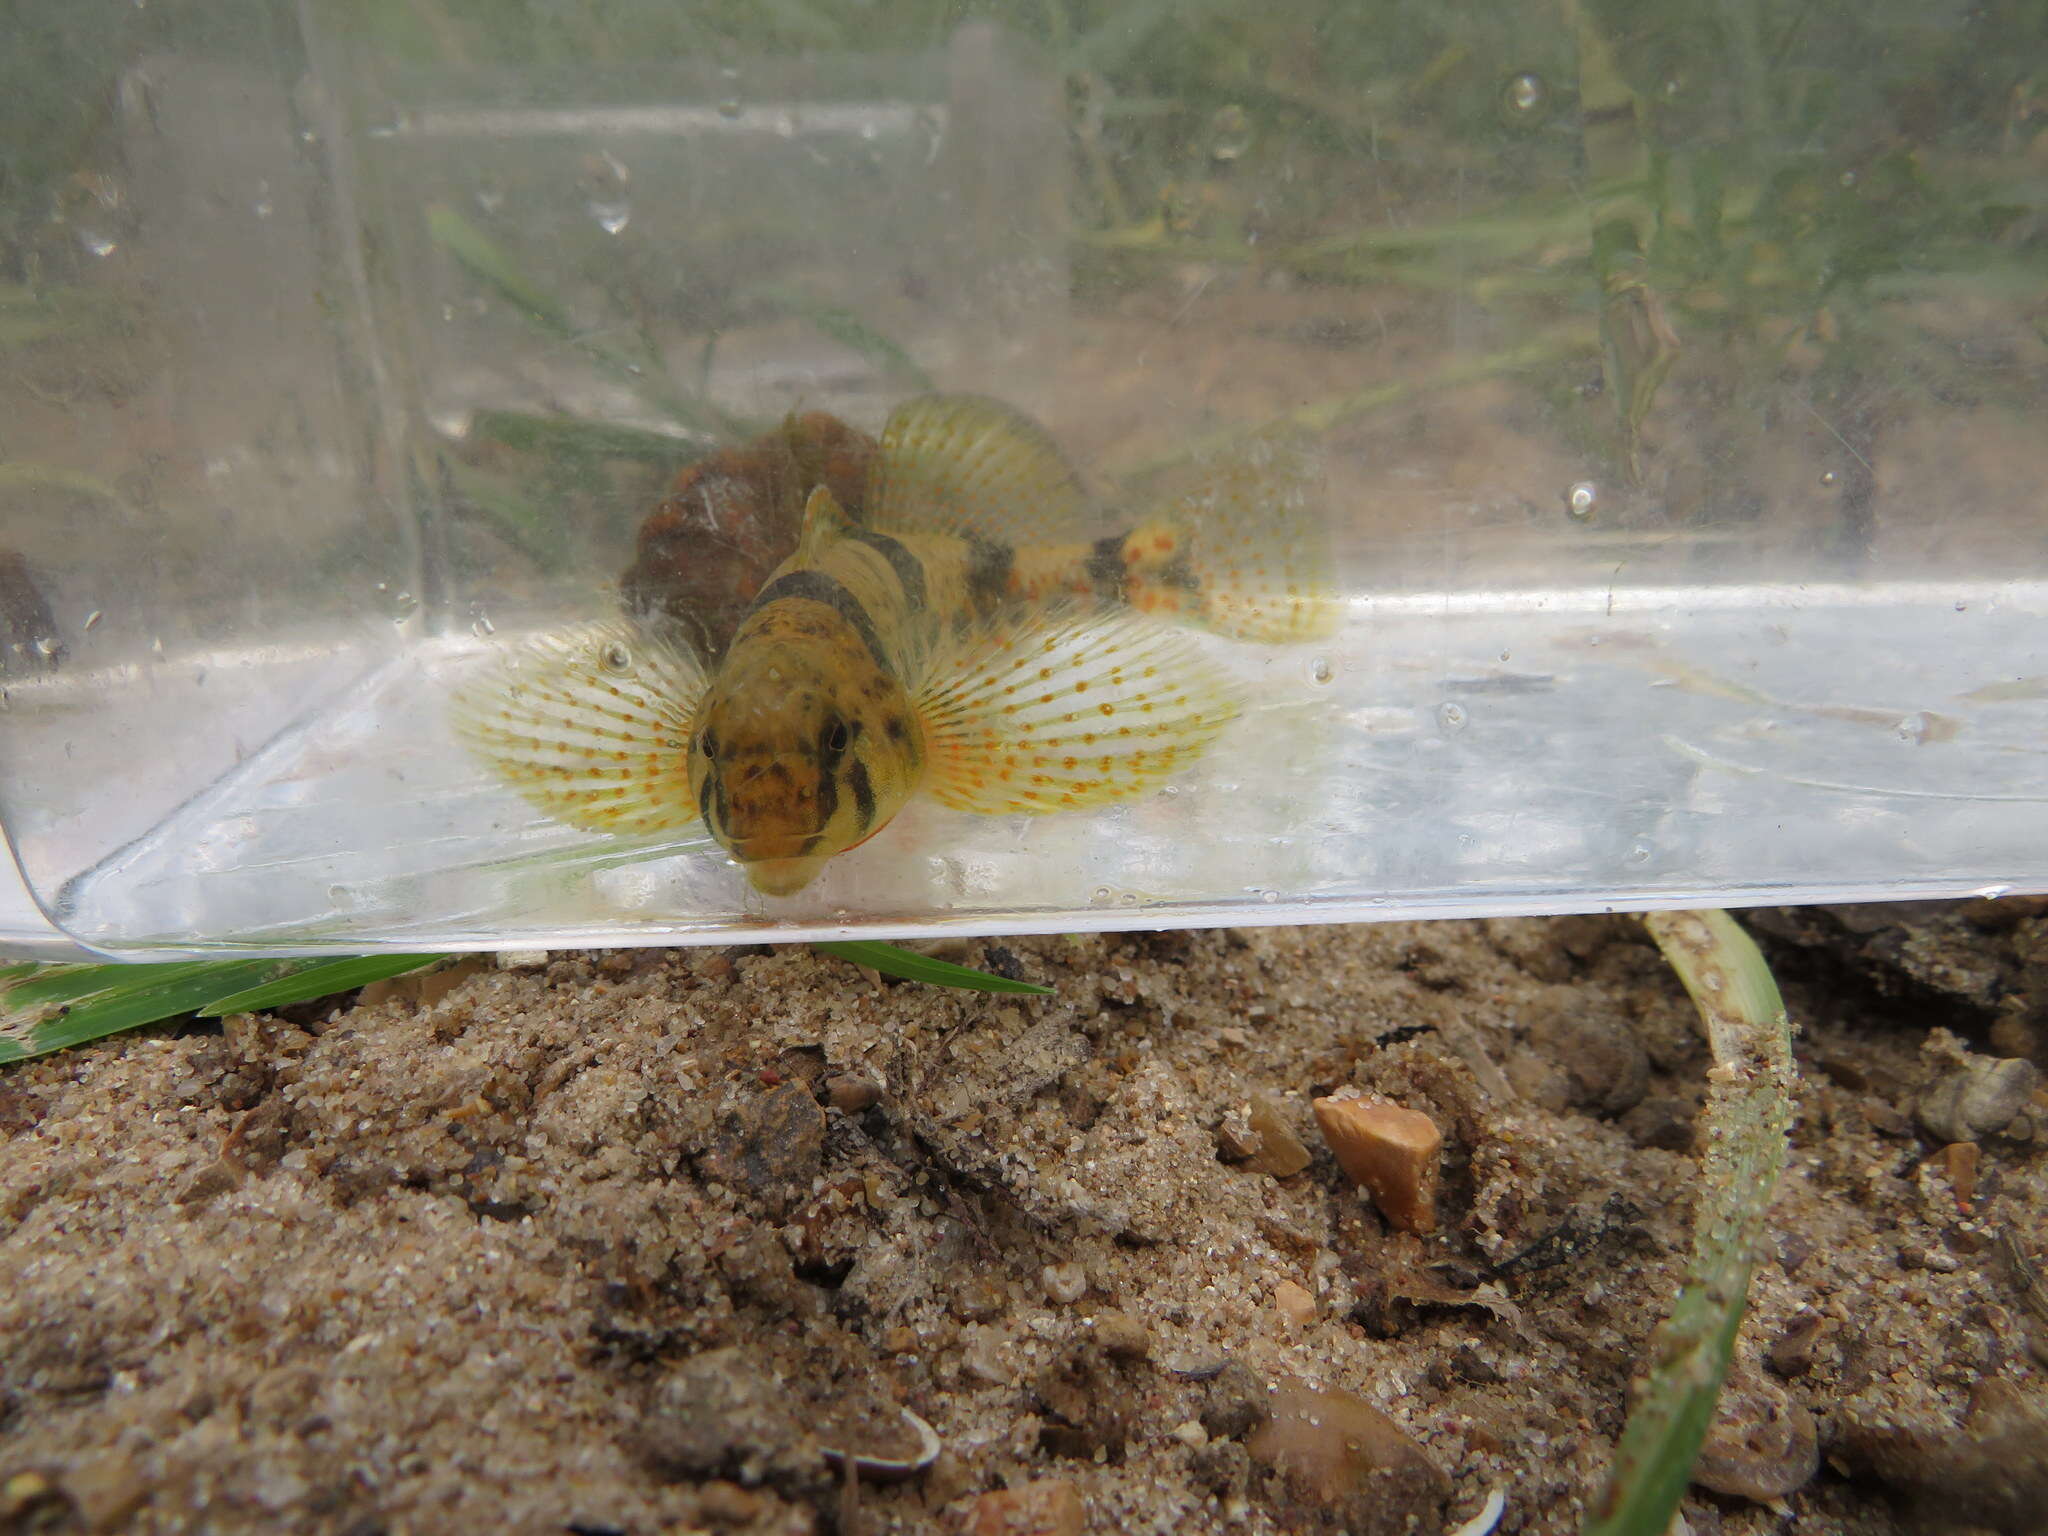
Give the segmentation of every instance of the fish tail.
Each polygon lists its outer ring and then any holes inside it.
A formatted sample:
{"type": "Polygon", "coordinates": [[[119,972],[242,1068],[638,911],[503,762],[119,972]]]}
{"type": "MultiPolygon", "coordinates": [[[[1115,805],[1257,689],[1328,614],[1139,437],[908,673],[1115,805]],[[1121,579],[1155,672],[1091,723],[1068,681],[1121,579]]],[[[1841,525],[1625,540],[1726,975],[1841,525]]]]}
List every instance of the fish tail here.
{"type": "Polygon", "coordinates": [[[1341,611],[1323,501],[1310,455],[1292,443],[1262,437],[1230,456],[1209,463],[1188,487],[1169,499],[1110,548],[1099,549],[1096,563],[1106,569],[1119,564],[1124,601],[1139,612],[1196,624],[1233,638],[1256,643],[1291,643],[1325,637],[1334,630],[1341,611]]]}
{"type": "Polygon", "coordinates": [[[636,624],[610,621],[584,624],[515,643],[488,669],[456,689],[448,709],[455,736],[512,788],[548,816],[585,830],[636,835],[681,829],[700,819],[689,788],[689,727],[704,687],[704,675],[695,661],[636,624]]]}

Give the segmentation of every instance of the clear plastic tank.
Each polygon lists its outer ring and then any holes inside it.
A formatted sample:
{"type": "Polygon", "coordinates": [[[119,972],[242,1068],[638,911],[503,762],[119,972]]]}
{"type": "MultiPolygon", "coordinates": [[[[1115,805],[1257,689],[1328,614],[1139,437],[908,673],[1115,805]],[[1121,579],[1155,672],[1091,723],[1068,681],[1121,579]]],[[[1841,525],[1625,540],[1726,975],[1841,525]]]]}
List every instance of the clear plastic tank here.
{"type": "Polygon", "coordinates": [[[1030,8],[1036,35],[935,23],[933,6],[633,7],[559,26],[489,7],[238,4],[192,7],[36,1],[0,53],[0,810],[25,891],[0,900],[0,940],[165,955],[1041,930],[1859,899],[2048,889],[2048,550],[2039,501],[2048,476],[2048,32],[2029,8],[1748,7],[1743,22],[1648,24],[1620,6],[1450,7],[1347,23],[1344,8],[1030,8]],[[1102,810],[979,816],[921,799],[791,897],[761,895],[701,828],[626,840],[544,817],[458,744],[448,698],[523,636],[645,605],[635,540],[677,484],[816,411],[873,434],[901,401],[931,391],[991,394],[1044,424],[1119,527],[1263,441],[1308,454],[1342,622],[1310,645],[1196,638],[1245,702],[1203,757],[1150,794],[1102,810]]]}

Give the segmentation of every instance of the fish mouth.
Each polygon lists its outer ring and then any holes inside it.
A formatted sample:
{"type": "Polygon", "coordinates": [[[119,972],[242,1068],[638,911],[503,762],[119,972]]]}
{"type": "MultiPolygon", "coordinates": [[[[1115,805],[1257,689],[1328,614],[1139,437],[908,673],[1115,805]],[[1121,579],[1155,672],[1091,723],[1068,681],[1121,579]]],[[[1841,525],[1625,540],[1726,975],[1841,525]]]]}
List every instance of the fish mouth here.
{"type": "Polygon", "coordinates": [[[749,881],[758,891],[771,896],[786,896],[794,894],[810,883],[827,860],[823,856],[756,859],[744,862],[743,867],[749,881]]]}

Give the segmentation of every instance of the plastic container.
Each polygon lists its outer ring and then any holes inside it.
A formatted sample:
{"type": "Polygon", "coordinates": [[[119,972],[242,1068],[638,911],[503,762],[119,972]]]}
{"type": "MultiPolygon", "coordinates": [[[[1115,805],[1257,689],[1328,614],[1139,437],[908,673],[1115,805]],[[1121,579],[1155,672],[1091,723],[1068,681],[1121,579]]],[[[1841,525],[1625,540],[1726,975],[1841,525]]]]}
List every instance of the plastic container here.
{"type": "Polygon", "coordinates": [[[1456,13],[1369,35],[1313,33],[1283,5],[1251,62],[1218,63],[1197,12],[1034,39],[854,6],[805,28],[752,15],[726,25],[632,8],[574,38],[443,8],[249,4],[207,12],[49,6],[74,22],[8,40],[9,69],[44,86],[11,109],[0,316],[0,811],[27,897],[0,904],[0,940],[141,957],[1049,930],[1886,898],[2048,889],[2048,548],[2040,516],[2048,355],[2047,64],[2023,19],[1934,22],[1827,6],[1771,47],[1730,33],[1636,37],[1532,4],[1496,26],[1456,13]],[[609,840],[543,818],[456,744],[448,694],[523,633],[618,613],[637,530],[689,462],[817,410],[869,431],[922,389],[988,392],[1041,420],[1096,487],[1112,523],[1276,426],[1312,450],[1344,621],[1326,642],[1269,648],[1201,638],[1249,700],[1206,756],[1162,790],[1103,811],[978,817],[921,800],[793,897],[763,897],[707,839],[609,840]]]}

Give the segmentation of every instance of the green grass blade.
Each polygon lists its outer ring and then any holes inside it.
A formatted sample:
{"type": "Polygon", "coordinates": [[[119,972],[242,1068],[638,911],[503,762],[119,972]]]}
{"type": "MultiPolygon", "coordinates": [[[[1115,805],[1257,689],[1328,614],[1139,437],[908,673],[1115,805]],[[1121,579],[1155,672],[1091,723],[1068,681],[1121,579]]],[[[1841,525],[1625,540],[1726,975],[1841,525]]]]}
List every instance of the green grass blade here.
{"type": "Polygon", "coordinates": [[[892,976],[933,985],[995,993],[1051,995],[1054,989],[931,958],[885,943],[870,941],[814,942],[813,949],[892,976]]]}
{"type": "Polygon", "coordinates": [[[272,981],[213,1000],[198,1011],[203,1019],[282,1007],[360,988],[374,982],[424,968],[444,957],[438,954],[398,954],[354,957],[318,962],[272,981]]]}
{"type": "Polygon", "coordinates": [[[1699,1009],[1716,1061],[1700,1123],[1700,1191],[1686,1278],[1669,1316],[1653,1333],[1648,1348],[1650,1364],[1617,1450],[1609,1481],[1583,1528],[1585,1536],[1663,1536],[1686,1488],[1728,1368],[1764,1233],[1765,1218],[1785,1160],[1794,1078],[1789,1024],[1777,986],[1753,940],[1723,911],[1653,913],[1643,920],[1699,1009]]]}
{"type": "Polygon", "coordinates": [[[920,392],[930,392],[936,387],[930,376],[896,341],[866,324],[850,310],[810,300],[799,292],[779,287],[764,287],[753,290],[753,297],[804,320],[831,339],[852,350],[882,371],[920,392]]]}
{"type": "Polygon", "coordinates": [[[666,382],[655,347],[642,336],[638,348],[624,349],[578,326],[565,304],[527,274],[514,256],[453,208],[436,203],[425,211],[430,237],[476,280],[493,290],[545,334],[577,349],[646,403],[677,420],[714,435],[730,438],[746,435],[746,424],[704,401],[687,396],[666,382]]]}
{"type": "Polygon", "coordinates": [[[149,964],[24,965],[0,968],[0,1065],[32,1057],[195,1012],[203,1017],[284,1006],[358,988],[369,982],[417,969],[440,957],[432,955],[385,955],[337,960],[218,960],[149,964]]]}
{"type": "Polygon", "coordinates": [[[430,237],[472,275],[496,291],[535,324],[565,340],[575,340],[579,333],[565,306],[527,276],[511,255],[455,210],[444,205],[432,205],[425,211],[430,237]]]}
{"type": "Polygon", "coordinates": [[[516,450],[544,455],[599,459],[622,458],[672,468],[701,457],[704,448],[690,440],[626,425],[562,415],[552,416],[495,409],[476,412],[472,420],[472,435],[516,450]]]}
{"type": "Polygon", "coordinates": [[[275,976],[280,961],[259,960],[128,966],[120,965],[53,966],[31,978],[11,984],[0,996],[0,1064],[36,1056],[192,1012],[225,993],[242,990],[275,976]]]}

